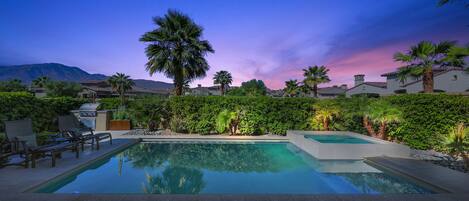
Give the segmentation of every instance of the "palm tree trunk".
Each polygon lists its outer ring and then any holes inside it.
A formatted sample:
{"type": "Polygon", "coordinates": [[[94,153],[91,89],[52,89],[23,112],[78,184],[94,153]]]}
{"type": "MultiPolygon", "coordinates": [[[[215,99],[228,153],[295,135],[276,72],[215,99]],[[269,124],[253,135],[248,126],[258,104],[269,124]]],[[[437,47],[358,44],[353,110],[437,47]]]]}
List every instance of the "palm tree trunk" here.
{"type": "Polygon", "coordinates": [[[432,93],[434,88],[433,71],[431,67],[425,69],[422,80],[423,82],[424,93],[432,93]]]}
{"type": "Polygon", "coordinates": [[[124,96],[124,92],[122,91],[120,92],[121,106],[125,105],[124,104],[125,98],[124,96]]]}
{"type": "Polygon", "coordinates": [[[224,96],[224,90],[225,92],[224,85],[225,84],[222,84],[220,85],[221,95],[224,96]]]}
{"type": "Polygon", "coordinates": [[[175,89],[176,96],[181,96],[182,94],[183,89],[182,91],[183,88],[182,85],[178,84],[176,84],[175,89]]]}
{"type": "Polygon", "coordinates": [[[384,120],[383,122],[381,122],[378,135],[378,138],[385,140],[386,140],[386,132],[387,124],[384,120]]]}
{"type": "Polygon", "coordinates": [[[313,91],[315,99],[316,98],[318,97],[318,89],[317,84],[314,84],[313,87],[313,91]]]}
{"type": "Polygon", "coordinates": [[[375,132],[372,124],[369,120],[368,117],[364,116],[366,117],[363,117],[363,124],[365,129],[366,129],[370,136],[375,137],[376,137],[376,133],[375,132]]]}
{"type": "Polygon", "coordinates": [[[326,131],[329,131],[329,122],[328,118],[324,118],[323,122],[324,128],[326,131]]]}

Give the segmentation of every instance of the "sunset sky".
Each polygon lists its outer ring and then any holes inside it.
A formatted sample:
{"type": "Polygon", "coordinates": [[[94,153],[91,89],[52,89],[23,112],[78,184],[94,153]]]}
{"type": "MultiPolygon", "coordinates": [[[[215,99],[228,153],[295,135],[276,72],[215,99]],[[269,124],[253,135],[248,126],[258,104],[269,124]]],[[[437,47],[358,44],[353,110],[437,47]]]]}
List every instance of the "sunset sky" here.
{"type": "Polygon", "coordinates": [[[0,0],[0,65],[11,65],[53,62],[79,67],[91,73],[100,73],[108,75],[118,72],[129,74],[133,78],[151,79],[161,81],[172,82],[161,74],[150,77],[144,66],[147,59],[144,53],[145,45],[138,40],[142,34],[155,28],[151,17],[164,15],[168,9],[175,9],[187,14],[198,24],[204,27],[204,39],[209,40],[215,50],[214,54],[206,56],[211,67],[205,78],[193,81],[192,86],[199,84],[206,86],[213,84],[212,77],[216,71],[226,70],[232,73],[235,85],[253,78],[264,80],[268,87],[275,89],[283,88],[284,82],[289,79],[302,79],[302,69],[310,65],[326,65],[330,70],[331,83],[324,85],[343,84],[353,84],[353,74],[365,74],[368,81],[382,81],[380,74],[393,70],[400,65],[393,62],[392,55],[397,51],[404,51],[411,45],[423,40],[430,40],[436,42],[443,40],[458,40],[461,45],[469,42],[469,9],[457,3],[441,7],[437,7],[437,0],[348,0],[336,1],[303,0],[169,0],[163,1],[147,0],[82,0],[78,1],[64,0],[0,0]]]}

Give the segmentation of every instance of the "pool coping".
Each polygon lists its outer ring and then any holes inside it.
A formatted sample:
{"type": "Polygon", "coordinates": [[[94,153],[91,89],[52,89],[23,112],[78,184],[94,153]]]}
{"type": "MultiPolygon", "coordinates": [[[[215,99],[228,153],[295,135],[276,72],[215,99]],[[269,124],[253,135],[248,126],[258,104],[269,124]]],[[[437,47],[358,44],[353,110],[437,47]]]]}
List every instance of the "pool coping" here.
{"type": "Polygon", "coordinates": [[[411,149],[404,145],[378,139],[356,133],[345,131],[307,131],[289,130],[287,133],[287,137],[291,142],[316,158],[322,160],[362,160],[366,157],[389,156],[395,157],[410,158],[411,156],[411,149]],[[365,144],[335,143],[322,143],[312,139],[306,138],[304,137],[310,135],[344,135],[368,141],[373,143],[365,144]]]}

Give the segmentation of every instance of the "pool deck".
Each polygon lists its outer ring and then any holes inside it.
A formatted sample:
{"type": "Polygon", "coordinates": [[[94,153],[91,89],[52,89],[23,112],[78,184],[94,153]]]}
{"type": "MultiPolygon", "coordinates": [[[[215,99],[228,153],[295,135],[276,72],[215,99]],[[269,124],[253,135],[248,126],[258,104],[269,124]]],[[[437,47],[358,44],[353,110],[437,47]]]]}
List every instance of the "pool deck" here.
{"type": "Polygon", "coordinates": [[[0,201],[20,200],[31,201],[57,201],[72,200],[76,201],[101,200],[117,200],[124,201],[137,200],[141,201],[152,200],[185,200],[190,201],[194,200],[205,201],[235,200],[254,201],[298,201],[303,200],[320,201],[350,201],[354,200],[365,201],[462,201],[469,200],[469,174],[462,173],[426,162],[408,159],[383,157],[372,157],[365,160],[369,164],[380,167],[386,167],[386,169],[426,183],[436,184],[439,188],[449,192],[440,194],[384,195],[150,195],[128,194],[51,194],[29,193],[29,190],[52,179],[57,178],[80,168],[94,161],[101,159],[138,142],[140,138],[147,140],[246,140],[288,141],[288,138],[280,136],[235,136],[171,135],[146,136],[138,135],[123,135],[126,131],[113,132],[114,142],[112,146],[104,142],[99,151],[92,151],[87,147],[79,159],[75,159],[72,153],[64,154],[62,159],[58,160],[55,168],[50,168],[50,159],[38,161],[38,167],[34,169],[26,169],[19,167],[8,167],[0,170],[0,201]]]}

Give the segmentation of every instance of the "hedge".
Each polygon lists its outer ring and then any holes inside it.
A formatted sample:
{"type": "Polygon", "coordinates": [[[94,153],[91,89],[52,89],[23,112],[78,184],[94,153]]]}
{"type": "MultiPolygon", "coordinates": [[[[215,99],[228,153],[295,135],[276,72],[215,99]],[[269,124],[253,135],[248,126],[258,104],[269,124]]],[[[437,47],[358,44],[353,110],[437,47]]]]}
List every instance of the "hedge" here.
{"type": "Polygon", "coordinates": [[[174,122],[177,121],[177,132],[184,132],[205,134],[209,134],[215,132],[215,119],[220,112],[224,109],[232,111],[240,111],[241,115],[239,129],[241,134],[250,135],[254,135],[267,133],[280,134],[285,134],[287,129],[299,129],[301,130],[309,128],[309,120],[313,115],[312,107],[315,100],[310,98],[281,98],[259,97],[231,97],[209,96],[199,97],[201,96],[187,96],[183,97],[171,97],[169,100],[169,105],[172,116],[172,131],[175,127],[174,122]]]}
{"type": "Polygon", "coordinates": [[[0,92],[0,132],[4,132],[4,121],[11,120],[16,120],[29,117],[33,120],[33,127],[35,132],[50,131],[57,131],[57,126],[55,122],[57,116],[60,115],[68,114],[70,110],[77,109],[85,101],[78,99],[66,97],[48,98],[37,98],[31,94],[26,92],[0,92]]]}
{"type": "MultiPolygon", "coordinates": [[[[187,96],[165,98],[157,97],[137,98],[128,102],[128,107],[134,125],[145,126],[152,113],[162,114],[158,117],[167,122],[167,126],[173,131],[183,133],[215,134],[216,117],[223,109],[242,112],[239,128],[240,133],[246,135],[256,135],[266,133],[284,135],[287,130],[295,129],[304,130],[311,130],[316,128],[312,120],[314,113],[314,105],[322,105],[314,103],[324,100],[317,100],[310,98],[288,98],[252,97],[187,96]]],[[[440,94],[404,94],[380,98],[387,100],[393,105],[401,109],[404,115],[400,123],[390,125],[388,129],[389,136],[416,149],[438,149],[442,147],[443,137],[448,133],[448,129],[454,126],[459,122],[469,123],[469,97],[440,94]]],[[[364,109],[372,102],[379,99],[373,98],[355,97],[353,98],[338,98],[333,100],[340,108],[339,116],[333,120],[331,127],[336,130],[343,130],[366,134],[362,122],[364,109]]],[[[117,109],[117,99],[106,99],[103,107],[107,109],[117,109]]]]}
{"type": "Polygon", "coordinates": [[[432,94],[410,94],[408,95],[402,95],[390,96],[385,98],[401,109],[404,115],[402,122],[389,128],[390,134],[399,140],[404,142],[413,148],[422,149],[440,149],[444,138],[450,128],[461,122],[469,123],[469,97],[459,96],[440,94],[436,95],[432,94]]]}

